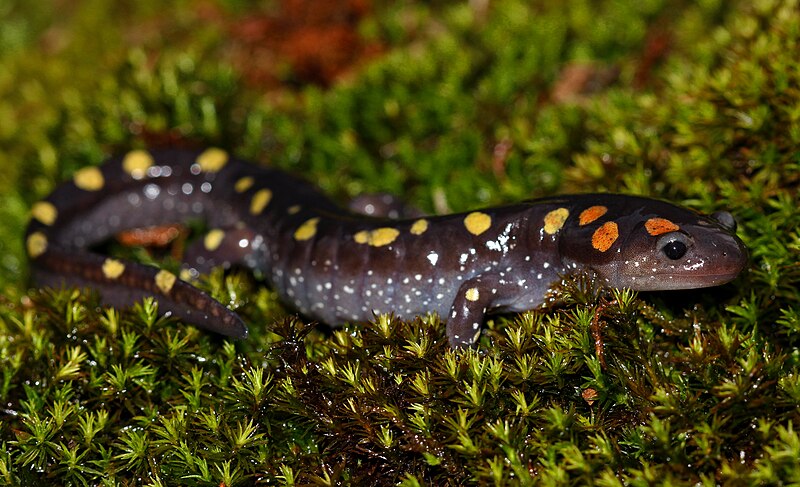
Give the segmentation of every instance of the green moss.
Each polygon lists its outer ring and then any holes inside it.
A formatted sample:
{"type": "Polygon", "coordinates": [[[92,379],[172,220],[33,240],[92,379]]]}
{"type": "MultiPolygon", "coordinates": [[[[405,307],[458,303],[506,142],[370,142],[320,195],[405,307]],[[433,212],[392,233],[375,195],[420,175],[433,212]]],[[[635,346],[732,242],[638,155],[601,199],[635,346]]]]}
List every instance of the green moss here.
{"type": "MultiPolygon", "coordinates": [[[[524,2],[379,3],[358,28],[363,35],[383,45],[383,54],[327,89],[311,86],[262,90],[242,81],[241,67],[228,54],[235,47],[224,22],[211,22],[189,4],[120,3],[96,0],[57,13],[45,4],[13,4],[0,10],[5,19],[0,38],[0,270],[0,479],[9,485],[58,484],[237,485],[330,483],[428,485],[547,483],[651,484],[656,483],[773,484],[799,481],[800,362],[800,241],[797,188],[800,163],[800,67],[797,55],[800,18],[797,1],[716,2],[524,2]],[[753,260],[749,270],[733,284],[701,292],[646,295],[598,292],[586,276],[577,276],[558,289],[563,307],[491,320],[477,350],[448,351],[442,324],[435,316],[404,323],[387,316],[327,333],[286,315],[273,294],[247,274],[214,272],[201,285],[242,314],[253,335],[245,342],[230,343],[159,315],[151,300],[123,312],[101,308],[94,294],[72,290],[28,291],[22,241],[28,207],[76,169],[119,150],[167,141],[220,145],[316,179],[325,190],[342,199],[365,190],[395,191],[426,210],[440,212],[565,191],[612,190],[669,198],[706,212],[727,208],[736,215],[753,260]],[[590,66],[596,88],[555,96],[570,78],[568,63],[590,66]],[[601,324],[602,358],[591,326],[601,324]]],[[[215,12],[234,25],[252,13],[242,2],[211,2],[215,12]]]]}

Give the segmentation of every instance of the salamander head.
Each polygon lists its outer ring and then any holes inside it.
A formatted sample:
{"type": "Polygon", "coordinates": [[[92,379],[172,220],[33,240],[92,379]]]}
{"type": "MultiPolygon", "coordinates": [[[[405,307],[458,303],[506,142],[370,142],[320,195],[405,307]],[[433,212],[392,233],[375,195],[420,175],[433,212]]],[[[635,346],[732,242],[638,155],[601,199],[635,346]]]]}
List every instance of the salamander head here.
{"type": "Polygon", "coordinates": [[[734,279],[747,264],[747,250],[741,241],[734,235],[736,223],[731,213],[719,212],[707,217],[668,203],[645,198],[616,195],[596,195],[590,204],[575,208],[574,212],[581,216],[593,208],[605,208],[601,216],[594,219],[579,217],[575,224],[566,226],[559,240],[560,251],[566,265],[592,269],[612,287],[620,288],[625,287],[642,291],[690,289],[721,285],[734,279]]]}

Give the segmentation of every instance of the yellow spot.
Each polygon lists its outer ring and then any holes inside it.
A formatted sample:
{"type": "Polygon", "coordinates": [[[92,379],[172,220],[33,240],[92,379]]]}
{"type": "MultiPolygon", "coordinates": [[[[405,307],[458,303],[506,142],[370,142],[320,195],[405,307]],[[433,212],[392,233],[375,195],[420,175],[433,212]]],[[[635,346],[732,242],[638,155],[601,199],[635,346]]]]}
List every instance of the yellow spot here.
{"type": "Polygon", "coordinates": [[[674,223],[667,219],[661,218],[651,218],[646,221],[645,226],[648,233],[652,236],[657,236],[666,233],[677,231],[681,228],[674,223]]]}
{"type": "Polygon", "coordinates": [[[552,235],[558,232],[563,226],[569,215],[569,211],[565,208],[559,208],[549,212],[544,218],[544,231],[548,234],[552,235]]]}
{"type": "Polygon", "coordinates": [[[37,220],[44,224],[49,226],[53,224],[57,218],[58,212],[56,208],[52,203],[45,201],[41,201],[34,204],[31,210],[31,215],[37,220]]]}
{"type": "Polygon", "coordinates": [[[398,229],[387,227],[383,227],[368,231],[360,231],[353,236],[355,242],[361,244],[366,244],[377,247],[384,246],[390,244],[396,240],[400,233],[398,229]]]}
{"type": "Polygon", "coordinates": [[[387,245],[393,242],[398,236],[400,232],[394,228],[385,227],[376,229],[370,232],[370,238],[369,245],[378,247],[387,245]]]}
{"type": "Polygon", "coordinates": [[[424,233],[428,228],[429,224],[426,219],[417,219],[410,228],[410,232],[415,235],[420,235],[424,233]]]}
{"type": "Polygon", "coordinates": [[[615,222],[606,222],[595,231],[592,236],[592,247],[601,252],[607,251],[615,242],[619,236],[618,227],[615,222]]]}
{"type": "Polygon", "coordinates": [[[486,231],[491,225],[491,217],[485,213],[479,212],[472,212],[465,217],[464,224],[467,230],[474,235],[479,235],[486,231]]]}
{"type": "Polygon", "coordinates": [[[317,225],[319,221],[319,217],[315,217],[308,220],[298,227],[294,234],[294,237],[296,240],[303,241],[311,239],[316,233],[317,225]]]}
{"type": "Polygon", "coordinates": [[[39,256],[45,252],[47,248],[48,243],[47,238],[42,232],[34,232],[28,236],[26,243],[27,250],[28,254],[31,258],[35,258],[39,256]]]}
{"type": "Polygon", "coordinates": [[[288,214],[293,215],[297,213],[301,210],[301,206],[299,205],[293,205],[288,208],[287,211],[288,214]]]}
{"type": "Polygon", "coordinates": [[[254,178],[250,176],[246,176],[241,178],[235,183],[234,188],[236,192],[241,193],[245,192],[252,186],[254,182],[254,178]]]}
{"type": "Polygon", "coordinates": [[[353,235],[353,237],[355,242],[361,244],[366,244],[369,240],[369,232],[367,231],[360,231],[353,235]]]}
{"type": "Polygon", "coordinates": [[[250,209],[250,213],[254,215],[260,214],[269,203],[272,197],[272,191],[268,189],[261,189],[255,193],[251,201],[250,209]]]}
{"type": "Polygon", "coordinates": [[[168,271],[164,270],[160,270],[156,275],[154,280],[156,285],[160,291],[164,294],[168,294],[171,290],[176,282],[177,278],[174,274],[168,271]]]}
{"type": "Polygon", "coordinates": [[[102,271],[104,276],[109,279],[113,280],[118,278],[123,273],[125,269],[125,265],[121,261],[111,258],[107,258],[104,262],[102,266],[102,271]]]}
{"type": "Polygon", "coordinates": [[[96,191],[103,188],[104,184],[104,178],[100,170],[96,167],[88,167],[79,170],[74,174],[73,179],[74,184],[79,188],[86,191],[96,191]]]}
{"type": "Polygon", "coordinates": [[[207,233],[204,239],[204,246],[206,250],[211,251],[215,251],[220,245],[222,241],[225,236],[225,232],[220,229],[213,229],[207,233]]]}
{"type": "Polygon", "coordinates": [[[472,340],[472,344],[473,343],[477,342],[480,337],[481,334],[481,330],[479,328],[478,330],[473,336],[471,340],[472,340]]]}
{"type": "Polygon", "coordinates": [[[582,211],[579,217],[579,225],[583,226],[593,222],[608,212],[608,208],[604,206],[592,206],[582,211]]]}
{"type": "Polygon", "coordinates": [[[154,163],[153,157],[146,150],[134,150],[127,153],[122,162],[123,170],[135,179],[141,179],[145,174],[146,170],[150,168],[154,163]]]}
{"type": "Polygon", "coordinates": [[[478,289],[473,287],[468,289],[465,294],[465,298],[468,300],[473,302],[478,300],[480,297],[479,291],[478,289]]]}
{"type": "Polygon", "coordinates": [[[181,280],[188,281],[192,280],[193,276],[192,275],[192,271],[186,268],[182,268],[180,271],[179,275],[181,280]]]}
{"type": "Polygon", "coordinates": [[[226,151],[218,148],[209,148],[199,155],[196,161],[203,172],[217,172],[223,168],[228,161],[229,156],[226,151]]]}

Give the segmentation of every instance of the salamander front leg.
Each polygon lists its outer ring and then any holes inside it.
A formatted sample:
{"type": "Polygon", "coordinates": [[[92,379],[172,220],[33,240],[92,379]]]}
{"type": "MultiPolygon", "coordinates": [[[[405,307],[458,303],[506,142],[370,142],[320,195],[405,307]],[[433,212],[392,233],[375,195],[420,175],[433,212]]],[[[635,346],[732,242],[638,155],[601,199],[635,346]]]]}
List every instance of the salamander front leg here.
{"type": "Polygon", "coordinates": [[[474,345],[481,333],[481,325],[495,295],[497,287],[494,278],[485,276],[471,279],[463,283],[457,293],[447,320],[446,330],[450,347],[457,348],[474,345]]]}

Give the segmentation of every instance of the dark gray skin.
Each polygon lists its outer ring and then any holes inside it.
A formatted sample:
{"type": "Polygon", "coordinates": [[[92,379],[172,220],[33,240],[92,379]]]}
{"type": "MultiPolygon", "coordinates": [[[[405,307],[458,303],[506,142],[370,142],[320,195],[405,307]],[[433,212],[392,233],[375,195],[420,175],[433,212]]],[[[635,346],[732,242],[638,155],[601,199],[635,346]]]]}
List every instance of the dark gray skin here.
{"type": "Polygon", "coordinates": [[[276,170],[262,168],[229,157],[221,152],[165,151],[133,154],[137,157],[113,159],[100,167],[102,186],[86,189],[82,179],[64,184],[45,200],[58,212],[52,219],[48,205],[37,205],[26,236],[35,276],[40,286],[65,284],[96,287],[107,304],[122,306],[148,295],[156,297],[162,310],[217,333],[243,339],[248,331],[238,316],[185,281],[171,277],[151,267],[104,257],[88,249],[123,230],[204,218],[214,230],[188,250],[184,277],[195,276],[215,266],[243,265],[263,275],[285,301],[307,316],[334,326],[350,321],[371,320],[375,314],[391,312],[404,319],[436,312],[447,321],[448,342],[456,348],[474,343],[486,314],[529,310],[543,305],[546,294],[564,275],[577,271],[593,271],[607,286],[645,291],[699,288],[723,284],[735,278],[747,263],[747,250],[736,236],[733,216],[724,212],[708,218],[669,203],[641,197],[605,194],[563,196],[454,215],[396,220],[368,217],[342,210],[308,184],[276,170]],[[144,165],[131,173],[129,161],[144,165]]]}

